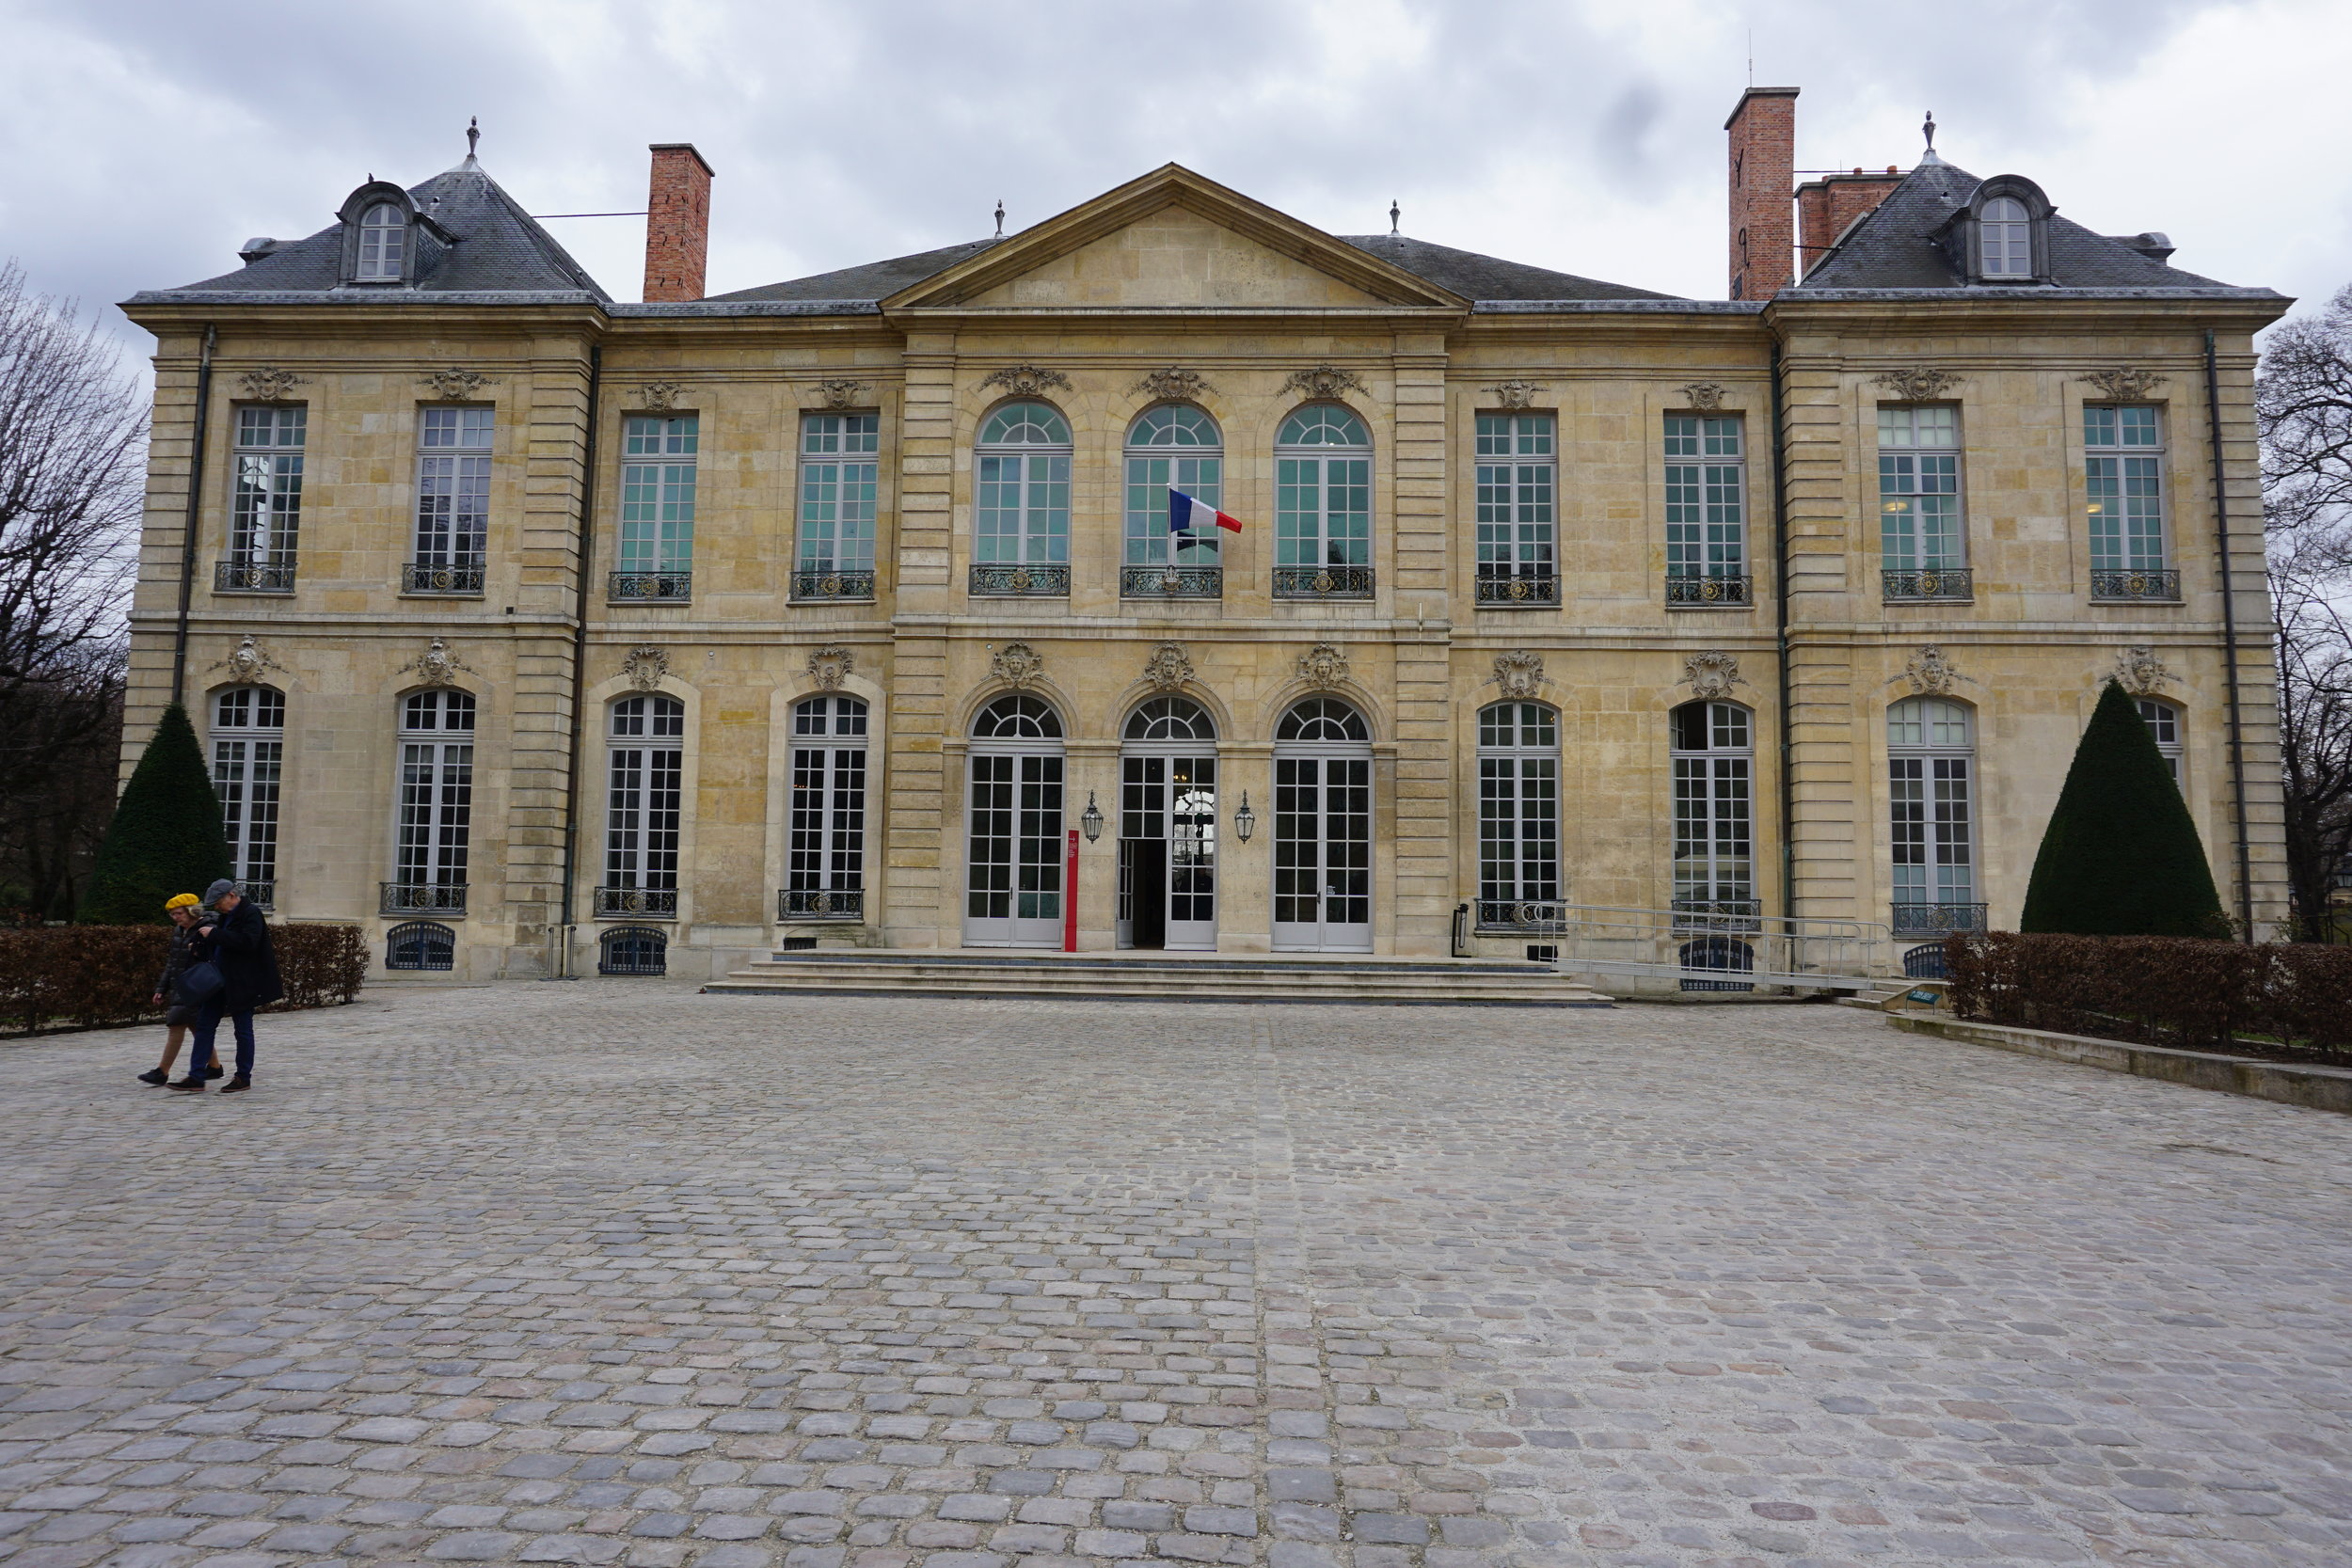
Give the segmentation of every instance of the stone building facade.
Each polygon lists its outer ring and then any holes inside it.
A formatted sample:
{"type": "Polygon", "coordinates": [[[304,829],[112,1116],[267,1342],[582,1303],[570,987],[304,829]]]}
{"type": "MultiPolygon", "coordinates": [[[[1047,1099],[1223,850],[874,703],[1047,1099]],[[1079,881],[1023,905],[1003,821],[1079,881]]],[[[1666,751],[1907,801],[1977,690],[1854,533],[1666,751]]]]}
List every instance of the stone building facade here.
{"type": "Polygon", "coordinates": [[[1944,162],[1795,189],[1792,89],[1751,89],[1731,122],[1734,299],[1690,301],[1391,235],[1332,236],[1172,165],[1018,233],[714,298],[700,298],[710,166],[681,144],[656,148],[646,304],[615,303],[469,156],[415,188],[373,182],[307,240],[248,242],[240,270],[125,306],[159,341],[151,499],[135,610],[128,762],[176,692],[213,749],[244,873],[282,917],[365,920],[384,962],[485,977],[647,965],[708,974],[786,940],[916,949],[991,945],[1518,954],[1576,905],[1862,919],[1909,934],[2016,919],[2043,823],[2101,685],[2116,676],[2144,698],[2234,910],[2263,927],[2282,910],[2280,815],[2250,393],[2252,337],[2287,301],[2171,268],[2164,237],[2092,234],[2021,176],[1981,181],[1944,162]]]}

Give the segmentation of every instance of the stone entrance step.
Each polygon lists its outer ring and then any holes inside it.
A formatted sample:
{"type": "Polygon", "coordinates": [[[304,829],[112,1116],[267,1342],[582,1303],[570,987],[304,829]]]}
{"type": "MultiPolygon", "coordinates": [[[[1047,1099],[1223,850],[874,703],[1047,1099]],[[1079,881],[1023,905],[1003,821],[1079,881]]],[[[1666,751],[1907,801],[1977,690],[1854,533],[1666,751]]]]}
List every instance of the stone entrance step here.
{"type": "Polygon", "coordinates": [[[833,950],[778,952],[705,986],[705,992],[761,994],[903,994],[1168,1002],[1191,1001],[1386,1005],[1576,1006],[1608,1006],[1611,999],[1543,964],[1470,959],[1271,955],[1086,954],[1009,953],[1002,950],[859,951],[833,950]]]}

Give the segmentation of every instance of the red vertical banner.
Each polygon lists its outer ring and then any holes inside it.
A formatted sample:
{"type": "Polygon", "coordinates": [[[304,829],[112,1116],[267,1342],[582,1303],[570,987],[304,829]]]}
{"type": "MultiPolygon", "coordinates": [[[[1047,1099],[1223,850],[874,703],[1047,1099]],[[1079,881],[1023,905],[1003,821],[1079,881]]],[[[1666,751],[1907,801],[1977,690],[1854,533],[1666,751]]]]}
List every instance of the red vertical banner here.
{"type": "Polygon", "coordinates": [[[1072,954],[1077,952],[1077,918],[1076,898],[1077,889],[1079,832],[1069,829],[1064,894],[1064,951],[1072,954]]]}

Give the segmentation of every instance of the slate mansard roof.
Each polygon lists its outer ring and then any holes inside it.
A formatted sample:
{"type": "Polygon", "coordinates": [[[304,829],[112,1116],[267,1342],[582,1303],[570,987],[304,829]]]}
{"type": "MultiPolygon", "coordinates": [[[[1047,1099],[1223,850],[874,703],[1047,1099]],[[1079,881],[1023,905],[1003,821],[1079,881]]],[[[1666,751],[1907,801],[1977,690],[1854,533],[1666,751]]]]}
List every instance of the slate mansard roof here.
{"type": "Polygon", "coordinates": [[[1786,293],[1813,297],[1938,291],[2047,295],[2056,291],[2122,294],[2275,296],[2273,290],[2239,288],[2176,268],[2118,238],[2102,235],[2054,213],[2047,221],[2051,277],[2048,283],[1972,284],[1936,238],[1955,216],[1968,207],[1983,180],[1952,165],[1937,160],[1917,165],[1882,202],[1855,222],[1814,268],[1786,293]]]}
{"type": "Polygon", "coordinates": [[[140,293],[135,300],[160,302],[191,295],[224,294],[262,303],[261,296],[372,300],[418,296],[496,296],[500,299],[611,304],[611,295],[469,156],[462,164],[408,189],[420,212],[456,239],[449,245],[421,235],[415,277],[406,285],[342,284],[344,227],[340,221],[302,240],[288,242],[235,271],[176,289],[140,293]]]}

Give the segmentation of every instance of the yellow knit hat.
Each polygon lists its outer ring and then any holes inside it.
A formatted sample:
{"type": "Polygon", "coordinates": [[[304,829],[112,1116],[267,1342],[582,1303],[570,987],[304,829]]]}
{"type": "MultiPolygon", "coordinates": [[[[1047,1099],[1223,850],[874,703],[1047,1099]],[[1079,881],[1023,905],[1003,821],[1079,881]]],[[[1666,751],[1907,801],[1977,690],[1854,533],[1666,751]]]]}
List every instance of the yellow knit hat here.
{"type": "Polygon", "coordinates": [[[167,911],[183,908],[192,908],[200,904],[199,899],[195,895],[183,893],[173,896],[167,903],[165,907],[167,911]]]}

